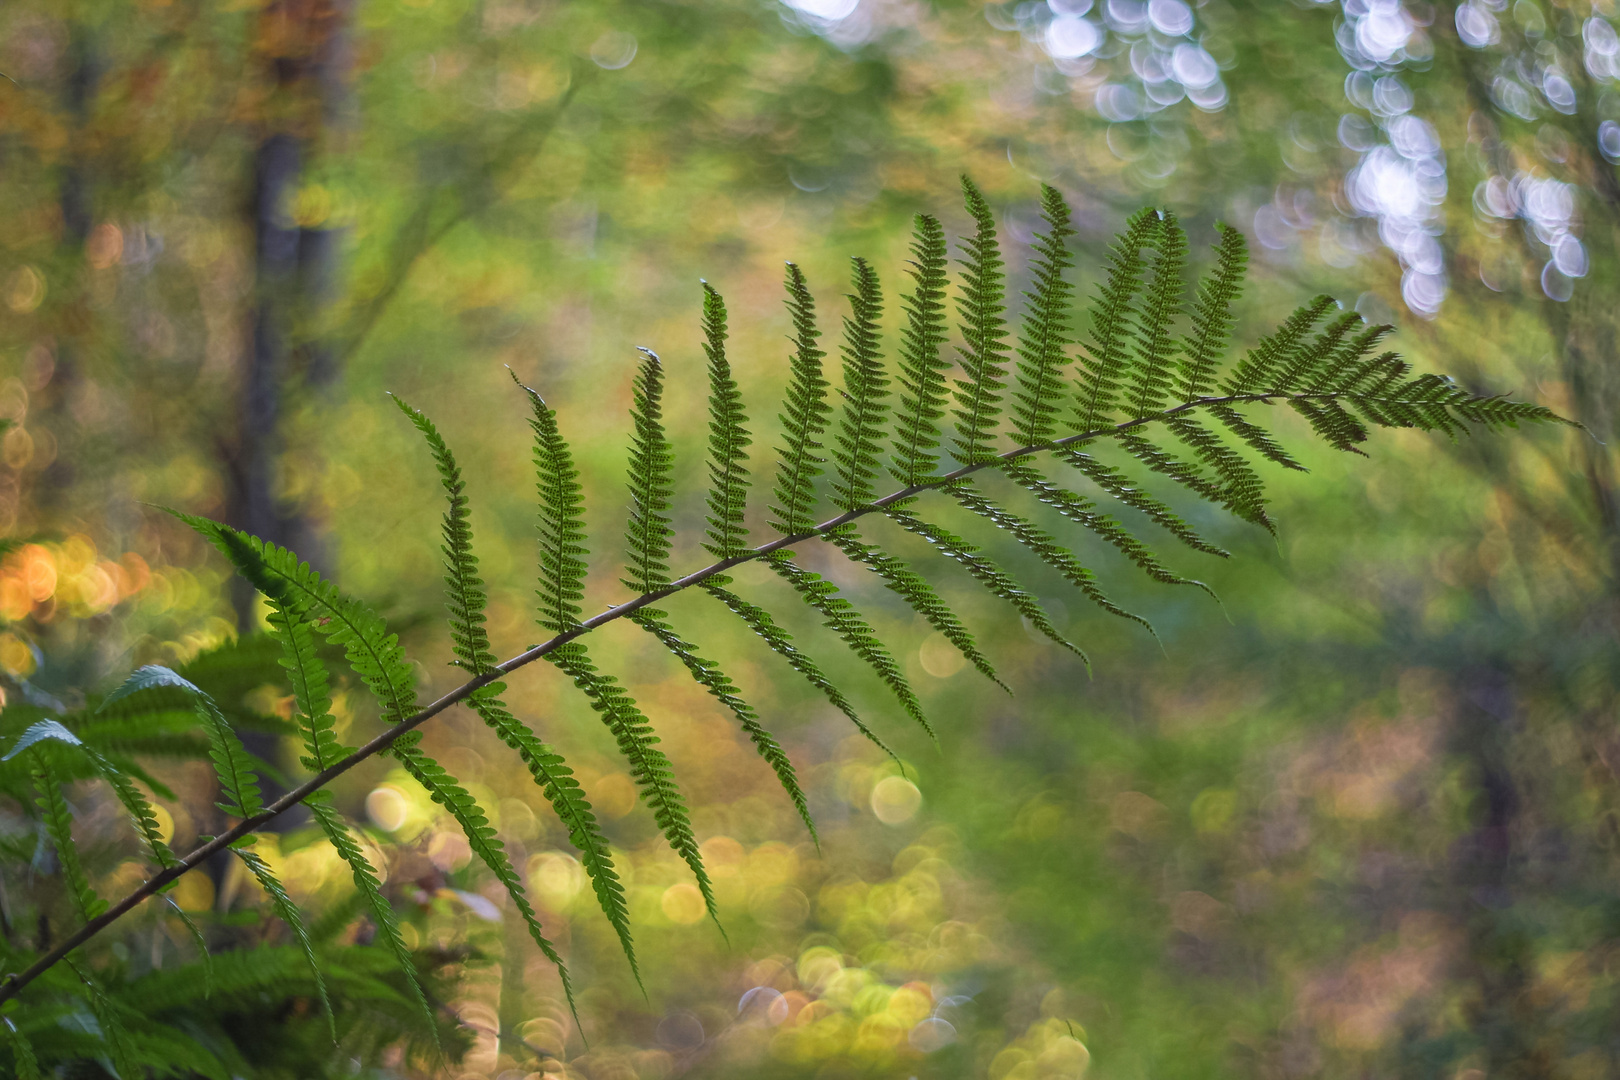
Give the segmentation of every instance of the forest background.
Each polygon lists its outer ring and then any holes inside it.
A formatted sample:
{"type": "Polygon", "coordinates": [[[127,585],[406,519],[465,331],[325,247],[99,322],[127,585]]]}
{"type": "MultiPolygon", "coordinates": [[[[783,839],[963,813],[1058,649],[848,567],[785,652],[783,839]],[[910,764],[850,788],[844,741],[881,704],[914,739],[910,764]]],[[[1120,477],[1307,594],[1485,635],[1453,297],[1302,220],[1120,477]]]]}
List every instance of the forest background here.
{"type": "MultiPolygon", "coordinates": [[[[264,613],[216,555],[153,504],[210,515],[299,550],[351,592],[383,602],[432,688],[456,683],[438,618],[437,478],[385,390],[427,407],[468,468],[501,655],[532,642],[533,530],[524,407],[506,365],[558,408],[592,492],[621,492],[635,345],[663,355],[682,476],[696,477],[703,420],[698,279],[731,299],[733,359],[753,414],[764,418],[786,373],[781,261],[798,261],[830,315],[856,253],[897,282],[913,213],[934,212],[960,237],[958,174],[971,173],[993,201],[1019,286],[1044,181],[1075,208],[1083,293],[1126,214],[1145,204],[1174,208],[1203,252],[1223,219],[1249,236],[1256,277],[1243,303],[1240,344],[1318,291],[1401,328],[1394,345],[1421,366],[1552,406],[1591,430],[1451,442],[1404,432],[1374,438],[1371,461],[1314,453],[1311,478],[1276,477],[1278,538],[1209,514],[1198,521],[1238,557],[1183,560],[1226,604],[1125,585],[1165,643],[1043,592],[1093,660],[1093,673],[948,576],[939,586],[978,627],[1016,697],[982,681],[898,604],[861,592],[875,624],[925,692],[941,742],[889,724],[905,775],[728,628],[707,631],[798,763],[823,833],[818,851],[742,738],[672,663],[626,632],[610,638],[620,675],[663,726],[719,890],[729,943],[716,932],[584,703],[556,673],[525,672],[510,700],[561,739],[623,856],[647,989],[642,996],[593,905],[561,828],[472,716],[447,714],[427,727],[426,745],[480,795],[582,987],[579,1030],[545,964],[432,804],[378,761],[339,786],[442,993],[458,1060],[437,1064],[382,1027],[321,1066],[467,1077],[821,1075],[1046,1077],[1607,1076],[1620,1071],[1617,988],[1616,512],[1612,453],[1620,225],[1620,45],[1611,1],[1442,3],[1063,0],[1009,4],[857,0],[554,3],[538,0],[11,0],[0,14],[0,416],[13,422],[0,447],[0,662],[10,700],[81,702],[144,662],[184,666],[253,630],[264,613]]],[[[221,947],[286,946],[251,882],[223,869],[188,875],[176,896],[221,947]]],[[[297,820],[272,853],[296,899],[342,916],[346,877],[297,820]]],[[[308,990],[289,980],[215,1005],[220,1030],[245,1041],[232,1008],[311,1046],[308,990]]],[[[206,766],[155,759],[175,845],[217,829],[206,766]]],[[[192,957],[187,934],[156,910],[113,932],[129,980],[192,957]]],[[[111,803],[84,789],[76,828],[102,882],[132,884],[111,803]]],[[[11,814],[3,885],[7,935],[48,868],[11,814]]],[[[589,504],[601,577],[612,578],[618,495],[589,504]]],[[[235,703],[274,718],[286,693],[266,683],[235,703]]],[[[824,647],[876,716],[893,709],[824,647]]],[[[366,922],[350,913],[333,942],[365,949],[366,922]]],[[[357,694],[339,692],[340,723],[369,722],[357,694]]],[[[268,723],[255,752],[295,758],[268,723]]]]}

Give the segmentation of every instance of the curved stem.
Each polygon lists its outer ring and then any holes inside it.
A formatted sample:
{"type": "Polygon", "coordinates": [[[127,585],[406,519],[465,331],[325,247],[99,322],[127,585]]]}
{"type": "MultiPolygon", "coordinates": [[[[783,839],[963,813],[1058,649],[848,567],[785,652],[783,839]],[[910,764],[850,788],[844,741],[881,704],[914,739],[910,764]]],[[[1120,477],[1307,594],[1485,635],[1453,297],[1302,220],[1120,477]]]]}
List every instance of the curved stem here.
{"type": "Polygon", "coordinates": [[[788,547],[817,538],[865,516],[980,472],[1024,457],[1119,434],[1202,407],[1251,403],[1269,403],[1275,399],[1338,398],[1339,393],[1293,394],[1270,392],[1199,398],[1107,428],[1084,432],[1046,443],[1023,446],[893,492],[873,502],[845,512],[803,532],[784,536],[693,572],[656,591],[643,594],[582,621],[578,626],[503,662],[489,672],[466,681],[291,790],[264,809],[199,846],[73,933],[22,973],[9,975],[0,984],[0,1005],[13,998],[31,982],[119,918],[187,872],[290,809],[360,763],[388,749],[396,740],[490,683],[549,654],[571,640],[737,566],[788,547]]]}

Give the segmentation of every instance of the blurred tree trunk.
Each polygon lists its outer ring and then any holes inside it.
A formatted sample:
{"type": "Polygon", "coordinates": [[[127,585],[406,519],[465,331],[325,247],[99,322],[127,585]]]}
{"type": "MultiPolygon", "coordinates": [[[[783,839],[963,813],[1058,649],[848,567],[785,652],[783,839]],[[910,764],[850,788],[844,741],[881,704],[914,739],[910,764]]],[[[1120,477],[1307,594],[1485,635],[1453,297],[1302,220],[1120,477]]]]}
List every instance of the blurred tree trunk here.
{"type": "MultiPolygon", "coordinates": [[[[289,422],[302,396],[330,388],[337,376],[330,349],[323,340],[323,318],[331,305],[336,281],[337,231],[321,227],[326,217],[298,200],[323,152],[330,152],[348,102],[348,0],[270,0],[260,14],[255,43],[268,83],[260,113],[247,212],[254,243],[254,287],[236,406],[236,431],[222,434],[227,484],[226,519],[237,528],[295,551],[323,571],[327,557],[318,522],[310,515],[307,494],[300,503],[287,499],[281,490],[289,422]]],[[[239,575],[231,581],[239,631],[246,634],[254,629],[256,593],[239,575]]],[[[277,766],[280,738],[267,733],[243,732],[247,750],[277,766]]],[[[265,776],[265,800],[277,798],[285,789],[265,776]]],[[[284,818],[269,827],[279,830],[297,823],[284,818]]]]}
{"type": "MultiPolygon", "coordinates": [[[[318,525],[304,505],[290,504],[278,490],[283,455],[287,451],[286,426],[295,395],[331,387],[339,373],[322,331],[335,289],[338,230],[322,227],[324,216],[297,202],[320,155],[331,150],[348,104],[348,6],[345,0],[271,0],[260,14],[256,44],[269,83],[259,120],[248,216],[254,242],[254,291],[237,400],[237,426],[225,454],[228,480],[227,519],[234,526],[296,551],[319,567],[326,561],[318,525]]],[[[238,579],[233,597],[240,628],[250,629],[254,608],[253,589],[238,579]]]]}
{"type": "Polygon", "coordinates": [[[100,77],[99,56],[90,29],[81,21],[73,22],[61,92],[63,109],[72,132],[58,181],[58,202],[62,229],[59,249],[70,266],[70,294],[64,298],[58,323],[52,373],[40,403],[44,424],[56,444],[54,460],[42,473],[34,499],[44,521],[64,502],[75,477],[73,449],[78,439],[69,405],[82,361],[82,338],[88,315],[81,282],[87,243],[94,221],[91,168],[85,157],[83,131],[88,123],[100,77]]]}

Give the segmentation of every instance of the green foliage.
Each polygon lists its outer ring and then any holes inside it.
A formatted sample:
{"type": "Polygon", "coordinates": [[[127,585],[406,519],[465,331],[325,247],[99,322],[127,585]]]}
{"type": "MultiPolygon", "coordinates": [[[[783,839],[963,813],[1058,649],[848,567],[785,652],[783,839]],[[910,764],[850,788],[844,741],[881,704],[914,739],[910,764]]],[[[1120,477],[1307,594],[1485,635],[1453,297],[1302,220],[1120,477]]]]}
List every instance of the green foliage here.
{"type": "MultiPolygon", "coordinates": [[[[401,991],[417,983],[417,958],[404,945],[393,909],[358,845],[343,834],[339,855],[359,862],[372,890],[370,910],[378,945],[331,948],[325,940],[353,918],[356,908],[340,902],[309,924],[264,858],[249,846],[251,833],[230,848],[268,898],[268,912],[290,928],[294,946],[284,949],[221,938],[221,928],[209,925],[214,942],[164,887],[151,914],[180,924],[193,943],[192,958],[144,972],[98,951],[75,950],[72,964],[43,974],[18,1011],[6,1016],[0,1066],[20,1076],[81,1075],[93,1060],[122,1077],[181,1074],[221,1078],[258,1075],[350,1076],[355,1059],[374,1061],[387,1045],[430,1044],[444,1026],[419,993],[414,1007],[401,991]],[[295,1022],[310,1005],[330,1021],[304,1030],[295,1022]],[[379,978],[381,962],[396,964],[392,973],[379,978]],[[414,1020],[402,1024],[407,1006],[416,1008],[414,1020]]],[[[0,786],[9,794],[34,793],[29,801],[51,846],[40,849],[35,873],[43,882],[60,881],[62,900],[80,921],[105,903],[82,889],[108,857],[103,842],[75,842],[71,829],[83,803],[64,783],[103,782],[122,806],[154,872],[178,866],[147,789],[160,792],[124,754],[133,746],[174,750],[174,740],[149,741],[183,723],[212,726],[205,702],[230,726],[253,724],[234,699],[285,674],[292,688],[307,752],[318,737],[327,756],[351,752],[305,722],[312,711],[330,721],[326,671],[315,658],[308,626],[272,606],[270,625],[295,631],[235,642],[204,652],[178,671],[150,665],[87,709],[33,721],[16,735],[0,764],[0,786]]],[[[198,738],[187,756],[215,764],[222,790],[232,783],[230,753],[215,761],[210,741],[198,738]]],[[[0,964],[21,971],[36,957],[13,936],[0,941],[0,964]]],[[[322,791],[308,800],[317,821],[339,828],[322,791]]],[[[57,917],[47,888],[36,901],[40,932],[57,917]]],[[[23,914],[12,892],[9,917],[23,914]]]]}
{"type": "Polygon", "coordinates": [[[787,536],[812,529],[815,500],[814,479],[821,474],[825,459],[816,455],[832,409],[826,403],[828,385],[820,366],[825,353],[815,346],[821,332],[816,328],[814,301],[800,267],[788,262],[786,283],[789,312],[793,323],[795,348],[790,361],[790,377],[780,418],[785,444],[779,448],[780,464],[771,512],[774,527],[787,536]]]}
{"type": "Polygon", "coordinates": [[[1054,429],[1064,386],[1063,369],[1067,366],[1071,311],[1074,288],[1065,276],[1075,260],[1066,243],[1075,234],[1066,203],[1053,187],[1042,185],[1042,216],[1047,228],[1034,239],[1033,291],[1024,293],[1030,305],[1019,337],[1018,390],[1013,394],[1015,402],[1011,418],[1013,439],[1017,445],[1030,446],[1046,443],[1054,429]]]}
{"type": "Polygon", "coordinates": [[[879,471],[878,456],[887,406],[889,379],[885,376],[881,356],[879,322],[882,311],[881,290],[875,273],[866,259],[853,259],[855,292],[848,297],[853,311],[844,321],[842,415],[833,455],[838,467],[834,488],[836,505],[847,512],[867,504],[876,495],[873,482],[879,471]]]}
{"type": "Polygon", "coordinates": [[[727,311],[722,297],[705,281],[702,324],[710,388],[710,458],[708,466],[711,481],[706,549],[720,559],[732,558],[744,552],[747,530],[744,521],[746,492],[749,486],[746,449],[751,443],[738,385],[732,376],[725,349],[727,335],[727,311]]]}
{"type": "MultiPolygon", "coordinates": [[[[922,703],[888,645],[831,578],[796,562],[793,547],[823,540],[872,573],[992,681],[996,669],[924,574],[854,528],[864,516],[885,518],[1009,605],[1035,630],[1084,659],[1023,582],[970,541],[913,509],[922,493],[940,490],[958,510],[1012,540],[1102,611],[1147,625],[1107,596],[1082,544],[1060,540],[988,488],[994,482],[1078,528],[1078,541],[1117,551],[1152,581],[1206,587],[1172,570],[1132,528],[1037,467],[1044,453],[1196,551],[1222,556],[1150,482],[1269,529],[1262,478],[1247,454],[1292,469],[1300,464],[1252,413],[1285,403],[1329,446],[1355,452],[1374,426],[1457,432],[1557,420],[1546,408],[1470,393],[1441,376],[1415,376],[1394,354],[1370,355],[1385,331],[1346,314],[1322,326],[1332,302],[1320,299],[1297,312],[1228,372],[1221,371],[1246,257],[1237,233],[1221,229],[1214,267],[1183,308],[1186,237],[1172,214],[1148,209],[1134,216],[1112,250],[1076,378],[1068,373],[1070,213],[1055,191],[1046,187],[1007,430],[1016,445],[998,453],[1009,361],[1002,258],[989,202],[965,177],[962,185],[975,232],[965,240],[959,295],[964,376],[954,388],[954,468],[941,473],[939,420],[944,416],[946,241],[937,219],[918,217],[897,373],[887,370],[879,337],[882,295],[875,269],[857,258],[841,350],[843,406],[831,447],[834,518],[815,524],[822,442],[831,421],[813,298],[802,272],[789,263],[786,284],[793,339],[770,519],[779,537],[747,547],[748,423],[726,353],[727,311],[718,291],[704,283],[702,325],[710,401],[704,548],[718,561],[672,580],[674,455],[663,427],[664,366],[645,349],[632,389],[625,601],[584,619],[588,547],[582,483],[554,409],[527,387],[538,495],[538,622],[552,638],[501,664],[486,632],[486,594],[474,552],[466,480],[447,444],[424,413],[398,403],[426,441],[448,500],[440,530],[453,661],[472,677],[433,705],[418,706],[415,671],[384,621],[283,548],[210,521],[179,515],[219,549],[267,599],[279,668],[292,688],[304,766],[318,776],[265,810],[252,764],[228,715],[190,679],[161,667],[141,667],[102,707],[124,710],[137,692],[161,715],[178,694],[202,724],[227,813],[245,820],[220,834],[259,881],[296,939],[317,996],[327,1002],[316,935],[250,844],[254,828],[301,799],[346,865],[425,1030],[438,1031],[422,980],[376,873],[322,785],[374,753],[390,752],[461,828],[473,852],[504,889],[536,945],[558,968],[571,1004],[574,988],[486,814],[470,791],[421,749],[417,726],[455,702],[468,706],[520,758],[563,823],[638,981],[625,892],[593,810],[563,758],[506,708],[502,677],[542,656],[575,683],[609,731],[667,844],[687,865],[717,926],[718,908],[687,805],[650,719],[614,673],[600,669],[582,639],[607,622],[627,617],[669,651],[694,681],[734,716],[815,836],[795,766],[731,677],[688,640],[654,602],[695,585],[717,600],[879,746],[888,749],[834,681],[796,645],[768,608],[733,591],[729,568],[758,559],[797,595],[932,735],[922,703]],[[329,675],[316,639],[337,648],[375,700],[385,733],[357,751],[337,742],[329,675]],[[900,489],[880,495],[875,483],[886,442],[900,489]],[[1074,396],[1076,421],[1064,427],[1061,403],[1074,396]],[[1188,461],[1165,447],[1167,437],[1191,451],[1188,461]]],[[[27,754],[36,814],[56,853],[81,922],[103,909],[77,856],[63,778],[107,777],[160,868],[174,866],[129,765],[68,725],[45,719],[20,734],[7,759],[27,754]]],[[[116,1058],[120,1014],[93,988],[89,999],[116,1058]]],[[[139,723],[121,734],[135,748],[157,732],[139,723]]],[[[227,996],[241,973],[233,965],[219,979],[227,996]]]]}
{"type": "MultiPolygon", "coordinates": [[[[633,391],[632,418],[636,434],[631,454],[630,566],[624,584],[645,594],[667,585],[667,562],[672,531],[664,511],[668,510],[674,457],[664,431],[661,416],[662,372],[656,355],[644,349],[645,358],[633,391]]],[[[763,760],[771,767],[812,835],[817,836],[795,769],[775,737],[761,723],[757,712],[741,697],[738,688],[718,665],[702,656],[669,624],[667,612],[648,606],[629,615],[632,621],[659,641],[708,692],[735,716],[763,760]]],[[[801,504],[814,497],[810,482],[815,461],[809,451],[815,447],[813,426],[816,413],[819,356],[811,338],[801,339],[788,408],[800,426],[790,437],[794,450],[784,450],[783,475],[776,491],[785,508],[772,507],[780,515],[779,528],[807,527],[809,519],[801,504]],[[803,391],[797,405],[793,397],[803,391]]],[[[798,269],[789,264],[790,305],[812,303],[798,269]]],[[[784,419],[791,432],[794,420],[784,419]]]]}
{"type": "Polygon", "coordinates": [[[940,441],[938,422],[945,414],[948,393],[944,376],[951,366],[940,354],[948,335],[945,301],[948,273],[945,233],[937,217],[919,214],[916,218],[909,272],[916,291],[901,298],[907,321],[902,329],[899,355],[901,398],[896,425],[894,463],[890,473],[906,487],[918,486],[934,473],[937,466],[940,441]]]}
{"type": "Polygon", "coordinates": [[[333,1040],[337,1038],[335,1020],[326,986],[308,929],[300,912],[277,877],[263,859],[249,848],[233,845],[232,852],[247,868],[270,899],[273,911],[290,929],[307,964],[333,1040]]]}
{"type": "Polygon", "coordinates": [[[1003,395],[1008,358],[1005,346],[1004,289],[1005,275],[992,210],[973,182],[964,175],[962,183],[967,209],[975,220],[976,233],[961,243],[965,255],[958,311],[964,345],[957,349],[968,379],[956,381],[956,457],[965,464],[987,460],[993,454],[994,434],[1003,395]]]}

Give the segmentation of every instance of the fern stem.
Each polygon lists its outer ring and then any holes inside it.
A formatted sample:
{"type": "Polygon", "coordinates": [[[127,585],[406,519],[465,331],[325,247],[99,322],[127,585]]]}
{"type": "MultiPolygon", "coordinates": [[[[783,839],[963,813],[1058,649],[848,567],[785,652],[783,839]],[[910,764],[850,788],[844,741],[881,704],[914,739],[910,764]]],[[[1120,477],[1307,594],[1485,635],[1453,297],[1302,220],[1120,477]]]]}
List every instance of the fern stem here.
{"type": "MultiPolygon", "coordinates": [[[[1312,401],[1330,405],[1367,396],[1339,391],[1292,393],[1274,390],[1201,397],[1115,425],[1039,444],[1024,446],[962,465],[954,471],[902,488],[867,504],[852,508],[814,527],[747,549],[604,611],[470,679],[386,729],[365,744],[176,861],[75,931],[23,972],[7,976],[0,984],[0,1005],[18,995],[20,991],[112,923],[186,873],[283,814],[363,762],[389,749],[397,740],[478,691],[589,632],[741,565],[810,540],[821,539],[843,526],[930,491],[945,488],[976,473],[996,469],[1026,456],[1068,448],[1103,438],[1119,436],[1154,423],[1165,422],[1197,409],[1281,401],[1311,406],[1312,401]]],[[[1386,409],[1433,405],[1431,401],[1379,401],[1386,409]]]]}

